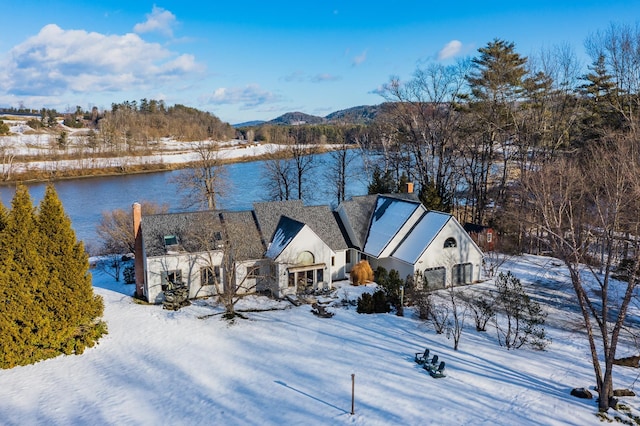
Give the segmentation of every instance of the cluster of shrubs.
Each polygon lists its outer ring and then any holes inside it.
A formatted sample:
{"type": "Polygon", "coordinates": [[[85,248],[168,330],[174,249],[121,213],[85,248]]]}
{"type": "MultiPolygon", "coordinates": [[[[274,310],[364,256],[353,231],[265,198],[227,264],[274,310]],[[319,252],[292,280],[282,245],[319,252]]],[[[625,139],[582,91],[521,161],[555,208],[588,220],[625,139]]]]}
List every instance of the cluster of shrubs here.
{"type": "MultiPolygon", "coordinates": [[[[432,323],[436,332],[454,336],[456,350],[466,315],[474,318],[476,331],[485,332],[489,322],[495,326],[499,344],[509,349],[516,349],[525,345],[542,350],[551,342],[545,332],[545,324],[546,314],[539,303],[531,299],[526,293],[519,279],[509,272],[499,274],[495,280],[495,291],[481,294],[477,292],[466,293],[457,287],[447,287],[445,295],[435,296],[424,276],[409,277],[405,280],[401,279],[398,272],[394,270],[387,272],[385,268],[377,267],[373,279],[379,287],[373,294],[363,293],[357,302],[357,312],[365,314],[378,313],[387,313],[394,309],[397,315],[403,315],[403,306],[405,302],[415,306],[419,317],[432,323]]],[[[361,269],[366,270],[364,264],[361,269]]]]}
{"type": "Polygon", "coordinates": [[[373,279],[368,281],[375,281],[380,288],[372,294],[365,293],[357,300],[357,313],[390,313],[392,305],[398,315],[403,315],[402,297],[401,293],[404,287],[404,281],[399,277],[399,273],[395,270],[388,271],[382,267],[378,267],[374,274],[367,261],[361,261],[357,266],[363,263],[361,270],[369,270],[373,279]]]}

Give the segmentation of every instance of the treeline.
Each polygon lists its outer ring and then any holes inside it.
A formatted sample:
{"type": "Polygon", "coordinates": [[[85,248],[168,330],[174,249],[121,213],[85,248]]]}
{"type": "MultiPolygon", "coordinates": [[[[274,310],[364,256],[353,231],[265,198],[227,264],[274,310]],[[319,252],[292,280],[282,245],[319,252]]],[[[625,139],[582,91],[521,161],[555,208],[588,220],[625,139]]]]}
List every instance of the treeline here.
{"type": "Polygon", "coordinates": [[[125,101],[121,103],[113,103],[109,111],[99,111],[97,107],[85,111],[79,106],[72,112],[60,113],[54,109],[26,110],[38,114],[40,119],[30,119],[27,124],[33,128],[56,128],[60,121],[67,127],[76,128],[86,128],[96,131],[94,143],[103,143],[109,146],[126,146],[130,148],[162,138],[171,138],[184,141],[209,140],[227,140],[235,137],[235,130],[227,123],[223,122],[213,114],[178,104],[166,107],[164,101],[144,98],[139,101],[125,101]]]}
{"type": "Polygon", "coordinates": [[[299,144],[352,144],[359,143],[370,131],[367,125],[361,124],[317,124],[285,125],[263,124],[258,126],[242,128],[238,129],[238,134],[241,138],[251,142],[256,142],[280,144],[288,144],[292,143],[299,144]]]}
{"type": "Polygon", "coordinates": [[[228,123],[224,123],[215,115],[182,105],[177,105],[166,107],[163,101],[159,101],[142,99],[139,104],[135,101],[112,104],[111,110],[103,114],[97,122],[101,140],[108,145],[130,145],[144,144],[163,138],[172,138],[183,141],[214,140],[225,140],[232,139],[235,135],[235,131],[228,123]]]}

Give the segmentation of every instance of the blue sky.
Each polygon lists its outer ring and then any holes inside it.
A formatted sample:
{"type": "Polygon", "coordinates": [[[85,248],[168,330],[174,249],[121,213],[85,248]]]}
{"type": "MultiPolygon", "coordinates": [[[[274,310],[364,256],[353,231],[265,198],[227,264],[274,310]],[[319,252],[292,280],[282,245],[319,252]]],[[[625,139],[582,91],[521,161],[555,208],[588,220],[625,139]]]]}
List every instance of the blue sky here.
{"type": "Polygon", "coordinates": [[[476,55],[477,49],[496,38],[514,42],[519,53],[527,57],[563,44],[571,46],[585,67],[591,61],[584,52],[584,42],[590,34],[607,28],[611,23],[635,25],[640,17],[640,0],[526,1],[430,1],[426,0],[293,2],[289,1],[161,2],[129,1],[48,1],[26,0],[6,2],[2,7],[3,24],[0,39],[0,106],[45,107],[65,111],[78,105],[86,109],[96,106],[107,110],[113,102],[160,98],[170,105],[179,103],[208,111],[233,124],[256,119],[268,120],[293,110],[321,116],[353,106],[378,104],[384,101],[377,90],[393,76],[408,80],[417,66],[430,62],[452,63],[455,59],[476,55]]]}

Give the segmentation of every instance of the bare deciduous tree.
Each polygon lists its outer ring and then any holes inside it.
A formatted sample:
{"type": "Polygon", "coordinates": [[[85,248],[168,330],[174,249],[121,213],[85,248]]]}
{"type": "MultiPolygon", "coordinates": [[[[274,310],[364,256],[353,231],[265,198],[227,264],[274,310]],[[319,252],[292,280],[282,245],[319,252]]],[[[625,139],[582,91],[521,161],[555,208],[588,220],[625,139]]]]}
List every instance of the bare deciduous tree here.
{"type": "Polygon", "coordinates": [[[202,141],[197,143],[194,150],[197,156],[197,160],[188,168],[183,170],[176,176],[175,180],[179,189],[183,195],[182,200],[183,205],[188,208],[199,207],[203,207],[211,210],[215,210],[217,206],[217,199],[226,193],[230,185],[223,162],[219,155],[220,148],[218,142],[208,141],[202,141]]]}
{"type": "MultiPolygon", "coordinates": [[[[102,217],[96,229],[97,237],[101,245],[99,254],[107,255],[105,254],[123,255],[134,252],[134,245],[135,241],[133,229],[133,221],[132,210],[116,209],[115,210],[102,212],[102,217]]],[[[144,201],[141,204],[141,210],[143,215],[150,215],[168,212],[168,205],[158,205],[156,202],[144,201]]]]}
{"type": "Polygon", "coordinates": [[[361,152],[346,145],[342,145],[329,153],[329,158],[326,164],[326,170],[325,175],[329,184],[327,190],[336,203],[338,205],[347,198],[347,183],[358,174],[358,168],[354,167],[354,161],[361,157],[361,152]]]}
{"type": "Polygon", "coordinates": [[[640,208],[640,157],[634,139],[612,134],[578,158],[558,160],[545,166],[533,177],[525,182],[532,209],[535,213],[535,224],[543,230],[540,237],[553,255],[562,260],[569,271],[571,282],[582,317],[591,352],[592,362],[599,395],[599,410],[606,411],[613,405],[613,363],[628,309],[639,280],[637,264],[640,260],[640,250],[635,241],[640,232],[640,218],[637,213],[640,208]],[[627,282],[621,285],[612,283],[612,273],[618,261],[622,260],[625,253],[633,266],[630,271],[627,282]],[[635,250],[629,252],[624,248],[631,244],[635,250]],[[624,235],[634,236],[630,242],[624,235]]]}
{"type": "Polygon", "coordinates": [[[238,302],[248,295],[254,293],[262,286],[270,289],[270,283],[274,281],[272,265],[269,260],[263,259],[264,248],[252,214],[248,212],[218,212],[212,211],[211,215],[203,216],[195,226],[189,230],[186,240],[190,241],[199,248],[194,255],[200,257],[199,261],[194,263],[203,263],[207,266],[201,273],[201,280],[207,280],[208,284],[215,286],[217,297],[225,309],[225,319],[233,320],[238,314],[235,308],[238,302]]]}

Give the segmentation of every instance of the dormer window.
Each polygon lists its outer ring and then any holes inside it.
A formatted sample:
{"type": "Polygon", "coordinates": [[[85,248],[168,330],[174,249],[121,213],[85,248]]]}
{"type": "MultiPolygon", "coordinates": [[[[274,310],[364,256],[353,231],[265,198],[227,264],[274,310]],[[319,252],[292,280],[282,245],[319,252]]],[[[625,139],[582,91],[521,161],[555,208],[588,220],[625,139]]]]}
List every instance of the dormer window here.
{"type": "Polygon", "coordinates": [[[164,236],[164,243],[165,247],[174,246],[178,244],[177,236],[173,235],[168,235],[164,236]]]}
{"type": "Polygon", "coordinates": [[[444,248],[455,248],[457,245],[457,243],[455,239],[451,237],[449,238],[447,238],[444,243],[444,248]]]}

